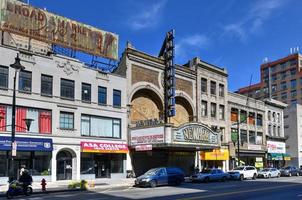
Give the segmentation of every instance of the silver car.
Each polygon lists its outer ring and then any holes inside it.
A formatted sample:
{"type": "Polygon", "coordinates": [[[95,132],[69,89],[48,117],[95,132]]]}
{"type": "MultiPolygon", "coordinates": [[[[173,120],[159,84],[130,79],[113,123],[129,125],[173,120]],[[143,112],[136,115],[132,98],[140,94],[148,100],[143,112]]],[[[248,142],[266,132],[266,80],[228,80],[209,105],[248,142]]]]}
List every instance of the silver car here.
{"type": "Polygon", "coordinates": [[[266,168],[262,169],[262,170],[258,172],[258,177],[261,178],[269,178],[278,177],[278,179],[281,175],[281,173],[278,169],[274,168],[266,168]]]}

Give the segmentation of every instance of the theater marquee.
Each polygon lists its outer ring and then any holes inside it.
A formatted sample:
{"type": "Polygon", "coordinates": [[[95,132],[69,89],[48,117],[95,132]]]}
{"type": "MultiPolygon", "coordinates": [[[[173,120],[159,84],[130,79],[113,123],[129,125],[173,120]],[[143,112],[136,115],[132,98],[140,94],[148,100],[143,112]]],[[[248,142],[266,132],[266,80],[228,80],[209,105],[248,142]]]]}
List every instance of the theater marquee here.
{"type": "Polygon", "coordinates": [[[91,26],[80,23],[61,16],[56,15],[40,9],[31,6],[18,1],[4,0],[0,0],[0,30],[1,30],[28,37],[44,42],[52,44],[57,44],[62,46],[94,55],[106,58],[117,60],[118,56],[118,35],[97,29],[91,26]]]}

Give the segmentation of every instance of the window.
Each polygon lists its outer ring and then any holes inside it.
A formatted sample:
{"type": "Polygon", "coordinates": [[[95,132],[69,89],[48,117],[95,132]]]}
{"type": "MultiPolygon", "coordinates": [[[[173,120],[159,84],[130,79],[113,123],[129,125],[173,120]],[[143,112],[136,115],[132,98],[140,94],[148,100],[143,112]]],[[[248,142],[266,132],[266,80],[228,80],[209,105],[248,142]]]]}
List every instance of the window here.
{"type": "Polygon", "coordinates": [[[302,76],[300,79],[300,85],[302,85],[302,76]]]}
{"type": "Polygon", "coordinates": [[[64,98],[70,99],[74,99],[74,81],[71,80],[61,79],[61,97],[64,98]]]}
{"type": "Polygon", "coordinates": [[[291,88],[296,88],[296,79],[292,79],[294,80],[291,80],[291,88]]]}
{"type": "Polygon", "coordinates": [[[219,84],[219,95],[220,97],[224,97],[224,85],[223,84],[219,84]]]}
{"type": "Polygon", "coordinates": [[[64,112],[60,112],[60,129],[74,129],[74,114],[72,113],[64,112]]]}
{"type": "Polygon", "coordinates": [[[201,92],[203,93],[207,93],[207,79],[203,78],[201,78],[201,92]]]}
{"type": "Polygon", "coordinates": [[[275,74],[273,75],[272,76],[272,81],[276,81],[277,79],[277,75],[275,74]]]}
{"type": "Polygon", "coordinates": [[[290,65],[296,65],[297,64],[297,60],[290,60],[290,65]]]}
{"type": "Polygon", "coordinates": [[[285,80],[287,75],[286,72],[287,71],[281,73],[281,80],[285,80]]]}
{"type": "Polygon", "coordinates": [[[225,128],[224,127],[220,127],[220,133],[221,135],[220,136],[221,142],[225,142],[225,128]]]}
{"type": "Polygon", "coordinates": [[[215,118],[216,116],[216,103],[211,103],[211,117],[215,118]]]}
{"type": "Polygon", "coordinates": [[[297,104],[297,100],[296,99],[292,99],[291,101],[291,105],[293,105],[297,104]]]}
{"type": "Polygon", "coordinates": [[[224,110],[224,105],[219,105],[219,118],[220,120],[224,120],[224,112],[225,108],[224,110]]]}
{"type": "Polygon", "coordinates": [[[256,144],[256,140],[255,133],[254,131],[249,131],[249,144],[256,144]]]}
{"type": "Polygon", "coordinates": [[[290,73],[292,76],[296,75],[297,70],[296,69],[295,67],[294,69],[292,69],[291,68],[290,73]]]}
{"type": "Polygon", "coordinates": [[[272,126],[270,125],[268,125],[268,134],[271,135],[272,135],[272,126]]]}
{"type": "Polygon", "coordinates": [[[237,122],[238,120],[238,109],[234,108],[231,108],[231,121],[233,122],[237,122]]]}
{"type": "Polygon", "coordinates": [[[44,75],[42,73],[41,78],[41,95],[46,96],[52,96],[53,88],[52,89],[53,83],[53,78],[52,76],[44,75]]]}
{"type": "Polygon", "coordinates": [[[294,98],[297,96],[297,91],[296,90],[292,90],[291,93],[291,97],[294,98]]]}
{"type": "Polygon", "coordinates": [[[8,67],[2,66],[0,66],[0,88],[3,89],[8,89],[8,67]]]}
{"type": "Polygon", "coordinates": [[[286,82],[282,82],[281,85],[281,90],[286,90],[287,88],[286,82]]]}
{"type": "Polygon", "coordinates": [[[91,86],[90,84],[82,83],[82,101],[87,102],[91,102],[91,86]]]}
{"type": "Polygon", "coordinates": [[[257,132],[256,143],[256,144],[261,145],[263,144],[263,133],[261,132],[257,132]]]}
{"type": "Polygon", "coordinates": [[[277,122],[280,123],[280,113],[277,113],[277,122]]]}
{"type": "Polygon", "coordinates": [[[103,117],[86,115],[82,115],[81,118],[81,135],[88,136],[100,137],[121,138],[121,120],[119,119],[103,117]]]}
{"type": "Polygon", "coordinates": [[[280,126],[278,126],[277,131],[277,136],[280,137],[281,137],[281,130],[280,126]]]}
{"type": "Polygon", "coordinates": [[[276,126],[273,126],[273,136],[276,136],[276,126]]]}
{"type": "Polygon", "coordinates": [[[241,128],[240,133],[240,141],[242,146],[243,144],[248,142],[247,139],[247,131],[246,130],[242,130],[241,128]]]}
{"type": "Polygon", "coordinates": [[[270,122],[271,119],[271,111],[268,111],[267,113],[267,117],[270,122]]]}
{"type": "Polygon", "coordinates": [[[99,86],[98,89],[98,103],[101,104],[106,105],[107,103],[107,89],[108,88],[104,87],[99,86]]]}
{"type": "Polygon", "coordinates": [[[123,164],[125,159],[125,155],[123,154],[111,154],[110,163],[110,172],[113,173],[123,173],[123,167],[124,169],[123,164]]]}
{"type": "Polygon", "coordinates": [[[212,81],[210,83],[210,91],[211,95],[216,95],[216,82],[212,81]]]}
{"type": "Polygon", "coordinates": [[[113,90],[113,106],[116,107],[121,107],[121,91],[119,90],[113,90]]]}
{"type": "Polygon", "coordinates": [[[281,95],[281,99],[287,99],[287,93],[285,92],[284,91],[281,95]]]}
{"type": "Polygon", "coordinates": [[[276,122],[276,113],[274,111],[272,114],[272,121],[275,122],[276,122]]]}
{"type": "Polygon", "coordinates": [[[262,115],[261,114],[257,114],[257,126],[263,126],[262,115]]]}
{"type": "Polygon", "coordinates": [[[240,110],[240,123],[247,123],[247,112],[244,110],[240,110]]]}
{"type": "Polygon", "coordinates": [[[276,92],[277,88],[277,85],[275,84],[273,85],[272,86],[272,92],[276,92]]]}
{"type": "Polygon", "coordinates": [[[201,115],[203,116],[207,116],[207,101],[202,101],[201,104],[201,115]]]}
{"type": "Polygon", "coordinates": [[[249,124],[254,125],[255,125],[255,113],[249,113],[248,122],[249,124]]]}
{"type": "Polygon", "coordinates": [[[32,73],[28,71],[20,71],[19,78],[19,91],[26,92],[31,92],[31,85],[32,73]]]}

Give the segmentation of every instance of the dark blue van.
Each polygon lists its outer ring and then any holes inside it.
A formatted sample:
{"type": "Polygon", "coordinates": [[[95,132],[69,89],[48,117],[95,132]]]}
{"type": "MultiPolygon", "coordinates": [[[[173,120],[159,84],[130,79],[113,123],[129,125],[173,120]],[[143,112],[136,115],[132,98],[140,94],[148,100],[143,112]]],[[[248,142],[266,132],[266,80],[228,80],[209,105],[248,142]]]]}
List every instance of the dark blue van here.
{"type": "Polygon", "coordinates": [[[142,186],[146,187],[149,186],[153,188],[154,187],[161,185],[180,185],[184,180],[184,173],[180,168],[174,167],[161,167],[159,168],[155,168],[151,169],[144,174],[138,177],[135,181],[135,185],[138,186],[142,186]]]}

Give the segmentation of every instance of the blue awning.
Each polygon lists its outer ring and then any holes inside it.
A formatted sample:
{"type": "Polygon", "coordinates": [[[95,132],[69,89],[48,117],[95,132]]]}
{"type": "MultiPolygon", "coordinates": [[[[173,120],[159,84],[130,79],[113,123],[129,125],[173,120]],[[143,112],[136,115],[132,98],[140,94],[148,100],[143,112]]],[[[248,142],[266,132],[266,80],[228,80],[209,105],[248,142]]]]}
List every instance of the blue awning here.
{"type": "MultiPolygon", "coordinates": [[[[53,149],[53,144],[52,139],[42,138],[30,138],[20,137],[16,137],[17,149],[17,151],[52,151],[53,149]]],[[[11,149],[11,137],[5,136],[0,136],[0,150],[10,151],[11,149]]]]}

